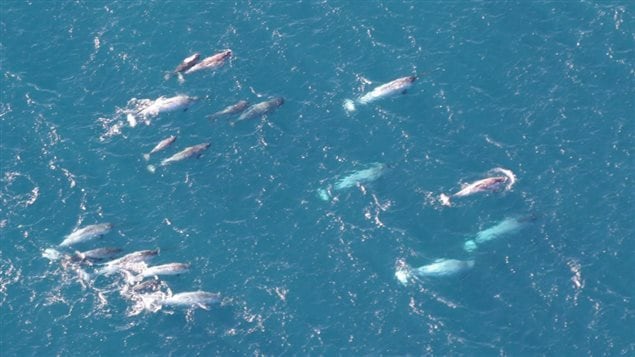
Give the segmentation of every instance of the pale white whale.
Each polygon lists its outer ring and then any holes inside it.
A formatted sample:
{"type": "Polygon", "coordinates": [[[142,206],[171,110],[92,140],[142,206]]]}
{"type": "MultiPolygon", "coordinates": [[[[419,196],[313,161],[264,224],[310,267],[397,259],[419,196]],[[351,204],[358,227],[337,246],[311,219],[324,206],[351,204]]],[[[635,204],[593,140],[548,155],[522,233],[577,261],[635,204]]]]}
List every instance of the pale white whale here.
{"type": "Polygon", "coordinates": [[[347,99],[344,103],[344,108],[348,111],[352,111],[356,110],[356,104],[360,104],[364,105],[399,93],[405,93],[412,85],[417,78],[416,76],[408,76],[399,78],[385,84],[379,86],[355,100],[347,99]]]}
{"type": "Polygon", "coordinates": [[[213,293],[204,291],[193,291],[174,294],[168,287],[167,292],[157,291],[149,293],[139,294],[132,293],[128,296],[136,302],[128,314],[130,316],[137,315],[143,311],[156,312],[160,310],[163,306],[172,306],[193,308],[198,307],[209,311],[209,305],[221,303],[221,295],[217,293],[213,293]]]}
{"type": "Polygon", "coordinates": [[[141,100],[138,102],[144,102],[142,108],[135,113],[128,113],[127,118],[128,122],[131,127],[135,127],[137,123],[137,117],[141,118],[148,126],[150,123],[150,119],[157,116],[162,113],[180,110],[186,111],[192,104],[198,100],[198,98],[185,95],[177,95],[172,97],[168,97],[162,96],[154,100],[141,100]]]}
{"type": "Polygon", "coordinates": [[[355,171],[348,175],[338,180],[331,186],[324,188],[317,189],[318,197],[326,202],[333,197],[333,191],[340,191],[362,184],[374,181],[381,177],[384,173],[386,168],[386,164],[380,163],[373,163],[367,168],[355,171]]]}
{"type": "Polygon", "coordinates": [[[81,228],[77,229],[67,236],[59,245],[61,247],[65,247],[76,244],[88,241],[100,236],[107,234],[112,229],[113,225],[110,223],[102,223],[100,224],[91,225],[81,228]]]}
{"type": "Polygon", "coordinates": [[[218,303],[222,300],[220,294],[202,291],[194,291],[188,292],[179,293],[169,296],[161,301],[161,305],[180,306],[195,307],[199,307],[207,310],[209,309],[209,305],[218,303]]]}
{"type": "Polygon", "coordinates": [[[412,279],[432,277],[445,277],[455,275],[466,271],[474,267],[475,261],[473,260],[462,260],[442,258],[443,259],[437,259],[429,264],[414,268],[413,268],[402,262],[397,268],[395,272],[395,276],[403,285],[407,285],[412,279]]]}
{"type": "Polygon", "coordinates": [[[468,252],[472,252],[476,250],[478,246],[486,242],[516,233],[524,228],[536,218],[533,216],[529,216],[518,218],[506,218],[497,224],[477,233],[475,238],[467,241],[464,244],[464,249],[468,252]]]}

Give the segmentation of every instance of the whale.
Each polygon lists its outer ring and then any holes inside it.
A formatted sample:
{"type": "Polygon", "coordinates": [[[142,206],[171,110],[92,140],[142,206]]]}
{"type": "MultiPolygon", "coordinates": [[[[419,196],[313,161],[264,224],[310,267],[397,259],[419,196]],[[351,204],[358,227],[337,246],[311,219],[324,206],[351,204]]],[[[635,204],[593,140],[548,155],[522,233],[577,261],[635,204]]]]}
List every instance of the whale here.
{"type": "Polygon", "coordinates": [[[186,58],[176,67],[172,73],[169,73],[165,75],[165,79],[167,80],[173,75],[177,75],[181,76],[181,73],[186,71],[196,64],[199,61],[200,57],[200,53],[194,53],[194,54],[186,58]]]}
{"type": "Polygon", "coordinates": [[[453,275],[471,269],[475,264],[474,260],[462,260],[441,258],[434,261],[433,263],[415,268],[412,269],[412,273],[420,277],[443,277],[453,275]]]}
{"type": "Polygon", "coordinates": [[[338,180],[331,186],[318,189],[317,193],[319,198],[325,201],[330,200],[333,196],[333,191],[341,191],[362,184],[374,181],[381,177],[384,173],[386,168],[386,164],[380,163],[372,163],[368,168],[355,171],[338,180]]]}
{"type": "Polygon", "coordinates": [[[412,279],[423,278],[435,278],[452,276],[470,270],[475,264],[475,260],[461,260],[455,259],[441,258],[435,260],[429,264],[413,268],[404,263],[397,268],[395,275],[398,281],[404,285],[407,285],[412,279]]]}
{"type": "Polygon", "coordinates": [[[138,294],[134,292],[134,288],[138,285],[132,285],[132,293],[125,292],[135,303],[128,313],[129,316],[137,315],[143,311],[156,312],[165,306],[196,308],[196,307],[209,310],[209,305],[221,303],[221,294],[203,291],[192,291],[173,294],[168,286],[167,293],[162,291],[155,291],[147,293],[138,294]]]}
{"type": "Polygon", "coordinates": [[[188,147],[177,153],[161,161],[161,166],[166,166],[171,164],[177,162],[190,158],[195,157],[200,157],[203,151],[207,150],[211,144],[209,143],[203,143],[188,147]]]}
{"type": "Polygon", "coordinates": [[[509,217],[504,219],[495,225],[478,232],[474,238],[466,241],[463,247],[465,251],[472,252],[476,250],[478,246],[486,242],[498,239],[518,232],[527,226],[527,225],[535,220],[534,215],[523,217],[509,217]]]}
{"type": "Polygon", "coordinates": [[[272,112],[279,107],[284,104],[284,98],[280,97],[276,97],[253,105],[246,109],[234,122],[230,123],[232,126],[238,122],[256,117],[259,117],[272,112]]]}
{"type": "Polygon", "coordinates": [[[146,117],[153,117],[158,115],[162,113],[180,110],[187,110],[198,98],[185,95],[177,95],[172,97],[168,97],[162,96],[153,101],[150,105],[141,110],[137,113],[139,116],[146,117]]]}
{"type": "Polygon", "coordinates": [[[61,259],[65,257],[65,255],[57,250],[53,248],[45,248],[42,253],[42,257],[43,257],[52,261],[56,261],[61,259]]]}
{"type": "Polygon", "coordinates": [[[174,294],[165,298],[159,302],[164,306],[176,306],[199,307],[208,311],[209,305],[218,303],[222,300],[220,294],[202,291],[193,291],[191,292],[185,292],[174,294]]]}
{"type": "Polygon", "coordinates": [[[170,145],[176,141],[176,136],[172,135],[162,140],[148,153],[143,155],[145,160],[149,160],[150,156],[151,155],[155,153],[163,150],[170,146],[170,145]]]}
{"type": "Polygon", "coordinates": [[[172,135],[162,140],[148,153],[143,155],[144,159],[148,161],[151,155],[155,153],[163,150],[170,146],[170,145],[176,141],[176,136],[172,135]]]}
{"type": "Polygon", "coordinates": [[[347,99],[344,103],[344,108],[348,111],[352,111],[356,110],[356,104],[366,105],[375,101],[392,96],[399,93],[404,94],[413,84],[417,78],[416,76],[406,76],[394,80],[379,86],[355,100],[347,99]]]}
{"type": "Polygon", "coordinates": [[[240,101],[232,105],[228,106],[222,110],[208,116],[208,119],[213,120],[223,116],[227,116],[234,115],[240,113],[245,110],[248,106],[248,101],[244,100],[240,100],[240,101]]]}
{"type": "Polygon", "coordinates": [[[74,261],[84,262],[85,261],[97,261],[111,258],[122,252],[121,248],[104,247],[102,248],[98,248],[82,252],[76,251],[74,255],[70,258],[74,261]]]}
{"type": "Polygon", "coordinates": [[[232,53],[231,49],[227,49],[206,58],[195,64],[183,72],[185,74],[190,74],[201,70],[208,69],[212,70],[218,68],[223,65],[228,58],[231,57],[232,53]]]}
{"type": "Polygon", "coordinates": [[[161,265],[151,266],[146,268],[136,275],[126,274],[126,279],[129,284],[137,283],[142,281],[146,278],[151,277],[161,276],[178,275],[189,271],[190,265],[182,263],[169,263],[161,265]]]}
{"type": "Polygon", "coordinates": [[[503,176],[493,176],[484,178],[462,186],[461,190],[449,196],[443,193],[439,194],[439,199],[442,205],[449,206],[451,205],[451,197],[463,197],[472,195],[476,193],[488,191],[493,192],[504,190],[506,191],[510,190],[516,181],[516,175],[510,170],[497,167],[489,171],[489,174],[499,173],[503,176]]]}
{"type": "Polygon", "coordinates": [[[157,248],[153,250],[144,250],[133,252],[116,259],[107,262],[102,265],[102,267],[96,270],[96,274],[105,275],[110,275],[123,270],[127,270],[139,273],[147,268],[146,262],[158,255],[159,251],[157,248]]]}
{"type": "Polygon", "coordinates": [[[61,247],[67,247],[76,244],[85,242],[101,236],[107,234],[113,228],[113,224],[109,223],[103,223],[99,224],[96,224],[77,229],[67,236],[59,245],[61,247]]]}

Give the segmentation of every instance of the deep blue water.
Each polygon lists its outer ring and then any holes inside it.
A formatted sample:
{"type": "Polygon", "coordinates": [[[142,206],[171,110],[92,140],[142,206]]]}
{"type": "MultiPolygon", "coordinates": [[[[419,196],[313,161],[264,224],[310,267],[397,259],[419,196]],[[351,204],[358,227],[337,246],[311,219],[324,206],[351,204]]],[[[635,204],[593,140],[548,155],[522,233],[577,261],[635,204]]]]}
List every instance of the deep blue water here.
{"type": "Polygon", "coordinates": [[[326,1],[193,2],[135,1],[1,2],[0,7],[0,166],[0,350],[3,355],[227,355],[231,354],[420,355],[635,355],[635,189],[635,6],[630,2],[466,2],[460,1],[362,2],[326,1]],[[42,250],[58,245],[75,227],[111,221],[116,228],[98,241],[77,245],[81,250],[113,245],[126,251],[161,248],[156,263],[190,262],[190,273],[165,278],[173,291],[204,290],[222,293],[223,303],[210,309],[169,308],[128,317],[129,303],[113,288],[117,278],[102,279],[85,288],[73,273],[42,257],[42,250]],[[185,93],[202,99],[187,111],[162,114],[148,126],[128,127],[121,110],[131,98],[155,98],[185,93]],[[476,194],[445,208],[436,199],[441,192],[456,192],[462,183],[477,180],[496,166],[511,169],[519,179],[509,192],[476,194]],[[475,259],[475,267],[465,273],[400,285],[393,274],[400,260],[417,267],[439,258],[475,259]],[[225,120],[209,121],[204,117],[242,98],[254,102],[275,96],[285,97],[285,104],[269,116],[230,126],[225,120]],[[471,258],[462,248],[463,241],[509,216],[532,214],[538,219],[520,232],[482,246],[471,258]],[[151,159],[153,164],[185,147],[209,140],[213,146],[199,158],[149,172],[141,155],[170,134],[179,136],[174,145],[151,159]],[[235,56],[221,69],[193,74],[183,83],[162,76],[195,51],[207,56],[229,47],[235,56]],[[391,167],[380,179],[339,193],[328,203],[319,199],[315,190],[376,161],[391,167]],[[415,74],[420,77],[408,92],[346,112],[341,104],[395,78],[415,74]]]}

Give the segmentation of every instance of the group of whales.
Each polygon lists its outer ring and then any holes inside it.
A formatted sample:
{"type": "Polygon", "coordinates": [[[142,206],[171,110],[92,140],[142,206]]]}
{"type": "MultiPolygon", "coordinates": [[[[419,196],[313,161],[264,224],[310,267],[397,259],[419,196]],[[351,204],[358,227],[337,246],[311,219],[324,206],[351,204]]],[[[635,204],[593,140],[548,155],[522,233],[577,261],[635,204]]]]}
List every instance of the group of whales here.
{"type": "MultiPolygon", "coordinates": [[[[64,253],[49,247],[42,255],[51,260],[60,260],[64,268],[75,271],[83,283],[94,277],[119,274],[123,277],[120,291],[121,295],[134,302],[130,315],[146,311],[156,312],[164,306],[182,306],[207,308],[212,304],[220,302],[220,294],[201,291],[193,291],[174,294],[164,280],[159,280],[157,276],[176,275],[189,271],[189,264],[171,263],[148,267],[147,262],[158,254],[158,250],[146,250],[134,252],[114,259],[122,250],[117,248],[100,248],[82,252],[64,253]],[[91,275],[84,270],[87,266],[96,268],[91,275]],[[144,280],[151,277],[156,279],[144,280]]],[[[140,119],[148,126],[152,118],[167,112],[185,110],[198,101],[197,97],[180,94],[172,97],[162,96],[156,99],[130,100],[136,107],[126,111],[126,118],[130,127],[135,127],[140,119]]],[[[394,275],[404,286],[414,279],[426,277],[437,277],[453,275],[474,267],[474,259],[462,260],[445,258],[436,260],[430,264],[414,268],[401,261],[394,275]]],[[[452,198],[464,197],[481,192],[494,192],[511,189],[517,179],[511,170],[495,168],[488,172],[487,177],[465,185],[457,192],[451,195],[439,194],[439,200],[442,205],[450,206],[452,198]]],[[[317,196],[324,201],[337,200],[337,194],[350,188],[377,180],[385,173],[388,165],[381,163],[372,163],[367,167],[350,173],[317,190],[317,196]]],[[[283,97],[274,97],[252,105],[245,100],[241,100],[209,116],[209,121],[223,117],[238,116],[231,124],[269,114],[285,103],[283,97]]],[[[355,99],[345,99],[343,106],[347,112],[355,111],[359,105],[365,105],[398,94],[403,94],[416,82],[417,76],[405,76],[381,85],[355,99]]],[[[204,69],[214,70],[221,67],[232,55],[232,51],[228,49],[201,60],[200,54],[196,53],[186,58],[171,72],[165,75],[165,79],[176,76],[182,84],[185,76],[204,69]]],[[[479,245],[522,229],[531,220],[525,217],[515,218],[511,217],[490,228],[479,232],[475,238],[465,242],[463,247],[466,252],[473,253],[479,245]]],[[[58,247],[67,248],[73,245],[85,242],[106,234],[113,228],[108,222],[86,226],[75,230],[58,247]]],[[[159,166],[166,166],[193,157],[198,157],[211,146],[208,141],[184,149],[162,160],[159,166]]],[[[178,139],[174,134],[158,142],[155,147],[143,156],[146,161],[153,155],[170,147],[178,139]]],[[[155,165],[148,165],[148,169],[153,173],[156,169],[155,165]]]]}
{"type": "Polygon", "coordinates": [[[155,312],[166,306],[178,306],[197,307],[208,309],[211,304],[215,304],[221,301],[221,294],[203,291],[189,291],[174,294],[165,281],[159,280],[160,276],[180,275],[189,271],[191,265],[183,263],[168,263],[159,265],[149,266],[149,261],[160,253],[158,249],[136,251],[116,258],[123,250],[119,248],[103,247],[85,251],[65,252],[59,250],[67,249],[74,245],[86,243],[109,233],[114,226],[110,223],[100,223],[86,226],[75,230],[70,234],[59,244],[58,249],[46,248],[42,256],[52,261],[59,261],[64,270],[74,272],[83,286],[92,286],[96,278],[102,276],[106,277],[118,274],[124,279],[116,283],[121,296],[134,302],[129,315],[135,315],[145,310],[155,312]],[[91,274],[85,270],[90,267],[94,268],[91,274]]]}
{"type": "MultiPolygon", "coordinates": [[[[399,261],[394,275],[401,284],[406,285],[416,279],[430,277],[442,277],[454,275],[470,269],[474,266],[475,262],[473,258],[465,260],[446,258],[441,258],[433,261],[432,263],[415,268],[411,267],[403,261],[399,261]]],[[[463,185],[459,191],[450,195],[441,193],[438,198],[440,203],[445,206],[451,206],[451,197],[464,197],[483,192],[509,191],[516,182],[516,177],[512,171],[504,168],[494,168],[488,172],[488,177],[463,185]]],[[[375,181],[381,177],[386,170],[387,165],[382,163],[374,163],[365,168],[354,171],[326,186],[317,189],[317,195],[322,201],[337,200],[336,194],[347,189],[375,181]]],[[[475,237],[464,242],[463,249],[469,254],[473,254],[479,246],[485,243],[519,231],[536,218],[532,215],[506,218],[497,224],[487,229],[478,232],[475,237]]]]}
{"type": "MultiPolygon", "coordinates": [[[[125,111],[127,121],[130,127],[135,127],[140,120],[149,125],[152,118],[156,117],[163,113],[181,110],[185,111],[200,99],[199,98],[180,94],[172,97],[162,96],[153,100],[147,99],[133,99],[134,108],[125,111]]],[[[276,109],[284,104],[284,97],[274,97],[251,105],[245,100],[241,100],[209,116],[208,119],[213,120],[222,117],[229,117],[238,116],[235,120],[230,121],[230,125],[234,125],[238,122],[262,116],[271,113],[276,109]]],[[[232,55],[231,49],[227,49],[208,57],[200,60],[200,54],[196,53],[186,58],[170,73],[166,74],[165,78],[168,79],[172,76],[177,76],[180,82],[184,83],[184,76],[204,69],[213,70],[220,68],[232,55]]],[[[198,157],[212,145],[208,141],[196,145],[190,146],[161,161],[159,166],[166,166],[189,158],[198,157]]],[[[152,155],[166,149],[174,143],[177,139],[174,134],[158,142],[150,152],[143,155],[147,162],[152,155]]],[[[156,165],[148,165],[148,169],[151,173],[156,171],[156,165]]]]}
{"type": "MultiPolygon", "coordinates": [[[[189,264],[181,263],[171,263],[149,266],[148,262],[160,253],[158,249],[136,251],[116,258],[123,250],[119,248],[99,248],[85,251],[66,252],[62,251],[78,244],[83,244],[109,233],[114,226],[110,223],[100,223],[77,228],[62,241],[57,248],[47,248],[43,252],[42,256],[52,261],[59,261],[64,270],[76,273],[81,284],[91,286],[97,277],[119,275],[123,278],[117,283],[121,296],[134,302],[129,315],[135,315],[143,311],[156,312],[164,306],[184,306],[194,308],[198,307],[208,309],[210,305],[221,302],[221,294],[204,291],[193,291],[173,293],[165,281],[159,279],[159,276],[179,275],[189,271],[189,264]],[[94,268],[92,274],[85,270],[90,267],[94,268]]],[[[135,127],[140,119],[148,126],[151,119],[163,113],[188,109],[199,98],[181,94],[171,97],[162,96],[154,100],[144,99],[131,101],[135,103],[135,110],[127,110],[126,118],[130,127],[135,127]]],[[[221,67],[232,54],[231,50],[227,49],[201,60],[199,52],[184,59],[173,72],[165,75],[166,81],[173,75],[178,76],[180,82],[184,83],[184,76],[205,69],[213,70],[221,67]]],[[[284,103],[282,98],[277,97],[249,106],[247,101],[242,100],[210,116],[210,119],[233,115],[242,114],[233,123],[269,113],[284,103]]],[[[166,166],[190,158],[199,156],[210,147],[210,143],[206,142],[188,147],[162,160],[160,166],[166,166]]],[[[146,161],[154,154],[166,149],[176,141],[176,136],[172,135],[160,141],[150,152],[143,155],[146,161]]],[[[156,167],[149,165],[149,169],[153,172],[156,167]]]]}

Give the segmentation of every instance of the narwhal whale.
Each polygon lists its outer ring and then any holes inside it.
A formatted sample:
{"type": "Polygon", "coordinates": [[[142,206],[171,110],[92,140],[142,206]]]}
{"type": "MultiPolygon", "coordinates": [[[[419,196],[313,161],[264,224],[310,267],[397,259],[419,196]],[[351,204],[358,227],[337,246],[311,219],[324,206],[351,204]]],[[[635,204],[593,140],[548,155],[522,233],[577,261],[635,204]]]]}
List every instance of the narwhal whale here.
{"type": "Polygon", "coordinates": [[[355,100],[347,99],[344,103],[344,108],[348,111],[354,111],[356,108],[356,104],[364,105],[399,93],[405,93],[409,87],[410,88],[417,78],[416,76],[408,76],[399,78],[385,84],[379,86],[355,100]]]}

